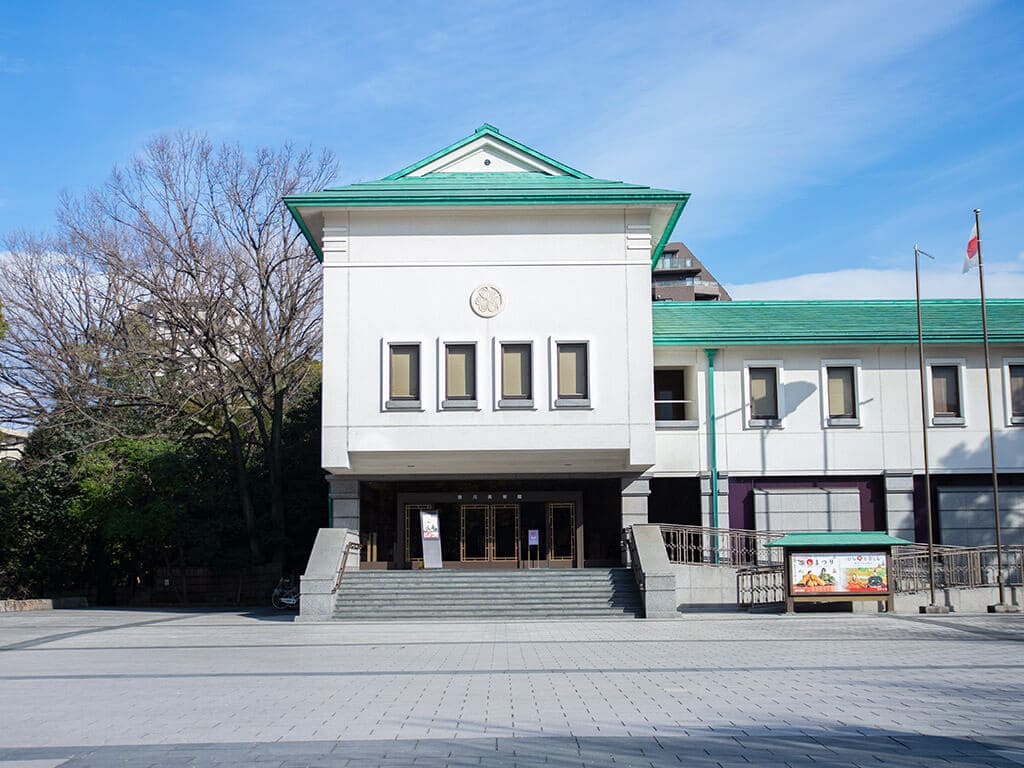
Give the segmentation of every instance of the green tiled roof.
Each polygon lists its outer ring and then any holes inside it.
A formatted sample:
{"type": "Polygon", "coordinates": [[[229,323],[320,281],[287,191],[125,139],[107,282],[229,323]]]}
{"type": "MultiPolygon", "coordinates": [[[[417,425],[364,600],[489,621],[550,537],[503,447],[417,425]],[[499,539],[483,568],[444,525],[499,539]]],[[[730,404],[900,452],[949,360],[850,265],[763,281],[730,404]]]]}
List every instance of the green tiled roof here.
{"type": "Polygon", "coordinates": [[[851,531],[847,532],[821,532],[789,533],[767,544],[770,547],[811,547],[856,546],[886,546],[907,545],[913,543],[907,540],[891,536],[883,532],[861,531],[851,531]]]}
{"type": "Polygon", "coordinates": [[[284,199],[289,206],[330,206],[353,207],[439,205],[572,204],[576,205],[601,204],[686,203],[689,194],[616,181],[568,176],[556,176],[535,172],[487,173],[434,173],[420,177],[407,177],[359,183],[341,187],[328,188],[323,191],[289,196],[284,199]]]}
{"type": "Polygon", "coordinates": [[[322,191],[287,196],[283,199],[317,256],[322,259],[322,253],[317,239],[310,230],[304,214],[327,208],[494,206],[545,206],[549,205],[598,206],[637,206],[658,207],[657,215],[652,214],[652,236],[656,239],[652,255],[652,269],[668,240],[689,198],[687,193],[615,181],[596,179],[556,161],[502,134],[494,126],[484,125],[469,136],[398,172],[380,180],[329,188],[322,191]],[[485,135],[527,154],[566,175],[558,175],[541,172],[429,173],[421,176],[410,176],[413,172],[485,135]]]}
{"type": "MultiPolygon", "coordinates": [[[[917,344],[916,302],[909,300],[823,300],[810,301],[654,302],[653,307],[654,345],[697,345],[706,347],[735,346],[823,344],[917,344]]],[[[979,300],[926,300],[921,303],[925,343],[974,343],[982,340],[979,300]]],[[[995,343],[1024,343],[1024,299],[987,300],[989,340],[995,343]]]]}

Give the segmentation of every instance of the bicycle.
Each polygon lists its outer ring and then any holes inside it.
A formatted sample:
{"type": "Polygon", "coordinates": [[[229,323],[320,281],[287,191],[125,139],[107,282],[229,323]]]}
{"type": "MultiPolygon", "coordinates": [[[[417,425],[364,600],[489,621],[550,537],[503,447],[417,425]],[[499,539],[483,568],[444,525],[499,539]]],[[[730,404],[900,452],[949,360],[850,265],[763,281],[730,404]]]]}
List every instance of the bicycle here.
{"type": "Polygon", "coordinates": [[[282,577],[273,591],[271,601],[273,608],[280,610],[288,610],[286,609],[298,610],[300,602],[300,592],[298,587],[293,584],[291,577],[282,577]]]}

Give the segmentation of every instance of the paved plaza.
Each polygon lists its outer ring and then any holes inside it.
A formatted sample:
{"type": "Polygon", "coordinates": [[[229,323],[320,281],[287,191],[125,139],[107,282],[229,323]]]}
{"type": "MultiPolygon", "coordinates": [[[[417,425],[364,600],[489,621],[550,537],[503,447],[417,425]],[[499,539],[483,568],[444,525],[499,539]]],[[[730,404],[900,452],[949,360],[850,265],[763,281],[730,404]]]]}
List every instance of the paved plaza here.
{"type": "Polygon", "coordinates": [[[695,615],[664,621],[304,624],[273,613],[84,610],[0,615],[0,768],[83,768],[87,766],[601,766],[1024,766],[1024,618],[1019,616],[695,615]]]}

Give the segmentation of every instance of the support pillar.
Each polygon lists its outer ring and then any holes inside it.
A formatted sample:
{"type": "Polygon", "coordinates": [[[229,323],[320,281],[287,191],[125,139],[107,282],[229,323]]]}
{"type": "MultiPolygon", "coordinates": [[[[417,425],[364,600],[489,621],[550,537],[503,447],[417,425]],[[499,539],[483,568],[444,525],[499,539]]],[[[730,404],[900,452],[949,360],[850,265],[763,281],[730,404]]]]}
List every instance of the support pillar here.
{"type": "MultiPolygon", "coordinates": [[[[637,525],[643,525],[648,523],[648,499],[650,495],[650,477],[623,477],[621,481],[621,528],[625,528],[637,525]]],[[[630,552],[623,545],[622,552],[622,565],[631,566],[630,552]]]]}
{"type": "Polygon", "coordinates": [[[913,473],[909,470],[902,471],[885,471],[884,478],[886,513],[886,528],[889,535],[906,539],[910,541],[916,541],[915,529],[913,473]]]}
{"type": "MultiPolygon", "coordinates": [[[[346,528],[358,538],[360,532],[360,496],[358,480],[342,477],[328,476],[332,528],[346,528]]],[[[352,551],[347,561],[346,570],[358,569],[360,560],[359,551],[352,551]]]]}
{"type": "Polygon", "coordinates": [[[649,477],[621,478],[622,527],[648,523],[648,499],[651,493],[649,477]]]}

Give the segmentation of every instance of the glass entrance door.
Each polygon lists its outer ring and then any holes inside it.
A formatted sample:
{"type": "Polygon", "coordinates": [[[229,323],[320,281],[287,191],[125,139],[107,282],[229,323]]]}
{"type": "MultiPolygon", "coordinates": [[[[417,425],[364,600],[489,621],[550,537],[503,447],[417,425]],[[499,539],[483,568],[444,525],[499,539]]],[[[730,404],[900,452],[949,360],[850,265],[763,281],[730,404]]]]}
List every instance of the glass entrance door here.
{"type": "Polygon", "coordinates": [[[551,501],[541,498],[512,503],[444,501],[402,504],[398,525],[404,536],[404,542],[398,542],[405,557],[397,561],[405,567],[420,568],[423,560],[420,527],[420,515],[424,510],[439,514],[442,557],[445,567],[491,568],[580,567],[581,520],[577,503],[572,501],[551,501]]]}
{"type": "Polygon", "coordinates": [[[576,554],[576,515],[575,504],[570,502],[552,503],[547,504],[548,544],[548,557],[550,561],[572,562],[576,554]]]}
{"type": "Polygon", "coordinates": [[[514,504],[478,505],[461,505],[460,513],[461,521],[461,546],[460,559],[464,562],[519,561],[519,506],[514,504]]]}

